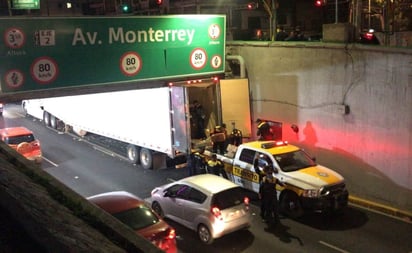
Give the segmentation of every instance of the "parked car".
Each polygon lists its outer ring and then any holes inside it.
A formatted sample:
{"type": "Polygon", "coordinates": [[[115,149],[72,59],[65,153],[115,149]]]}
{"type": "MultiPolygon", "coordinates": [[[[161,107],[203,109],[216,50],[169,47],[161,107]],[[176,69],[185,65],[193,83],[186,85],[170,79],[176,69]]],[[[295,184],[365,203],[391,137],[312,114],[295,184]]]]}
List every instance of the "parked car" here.
{"type": "Polygon", "coordinates": [[[245,191],[239,186],[221,177],[211,174],[201,174],[176,181],[154,189],[151,193],[152,203],[153,210],[163,217],[169,218],[197,232],[200,240],[207,244],[211,244],[215,239],[232,232],[250,227],[251,221],[251,217],[249,209],[249,199],[246,195],[245,191]]]}
{"type": "Polygon", "coordinates": [[[32,131],[24,127],[10,127],[6,128],[0,129],[0,137],[3,142],[7,144],[12,148],[28,159],[38,163],[42,162],[42,153],[41,148],[40,141],[35,138],[32,131]]]}
{"type": "Polygon", "coordinates": [[[131,193],[124,191],[115,191],[111,192],[108,192],[88,197],[87,199],[91,202],[104,210],[131,228],[137,233],[150,241],[159,248],[167,253],[176,253],[177,251],[175,229],[169,225],[148,206],[145,201],[136,196],[131,193]]]}

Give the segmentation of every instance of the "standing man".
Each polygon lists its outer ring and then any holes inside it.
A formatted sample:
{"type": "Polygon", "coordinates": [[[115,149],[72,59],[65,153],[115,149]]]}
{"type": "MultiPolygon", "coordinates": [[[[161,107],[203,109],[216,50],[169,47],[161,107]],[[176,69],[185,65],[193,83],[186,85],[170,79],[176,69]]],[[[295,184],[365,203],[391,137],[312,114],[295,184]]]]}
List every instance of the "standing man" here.
{"type": "Polygon", "coordinates": [[[256,120],[257,126],[257,136],[259,137],[258,140],[272,140],[273,138],[270,124],[266,121],[259,119],[256,120]]]}
{"type": "Polygon", "coordinates": [[[280,222],[279,218],[278,201],[277,197],[276,184],[283,186],[285,185],[277,179],[277,178],[273,176],[274,170],[272,166],[268,165],[264,169],[265,174],[260,185],[259,192],[259,198],[261,201],[261,214],[260,212],[261,217],[264,222],[268,222],[274,225],[278,224],[280,222]]]}
{"type": "Polygon", "coordinates": [[[195,138],[200,139],[206,139],[205,128],[205,122],[206,116],[203,107],[198,101],[199,100],[195,100],[193,103],[193,106],[191,112],[194,123],[196,125],[196,129],[197,129],[195,138]]]}

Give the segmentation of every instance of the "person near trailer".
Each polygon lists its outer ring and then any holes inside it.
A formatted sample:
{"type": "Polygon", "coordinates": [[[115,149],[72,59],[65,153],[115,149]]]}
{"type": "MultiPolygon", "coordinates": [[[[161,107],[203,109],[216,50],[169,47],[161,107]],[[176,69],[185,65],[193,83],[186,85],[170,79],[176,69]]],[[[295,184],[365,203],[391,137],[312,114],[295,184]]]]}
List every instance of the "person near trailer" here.
{"type": "Polygon", "coordinates": [[[283,186],[285,185],[281,182],[273,175],[274,171],[273,166],[269,165],[264,168],[265,174],[259,188],[259,198],[261,202],[261,211],[260,215],[263,221],[275,225],[280,222],[279,217],[278,199],[277,198],[276,184],[283,186]]]}
{"type": "Polygon", "coordinates": [[[215,153],[224,154],[227,144],[227,134],[225,126],[224,127],[222,123],[222,126],[216,126],[214,130],[211,135],[211,139],[213,143],[213,152],[215,153]]]}
{"type": "Polygon", "coordinates": [[[206,127],[205,123],[206,119],[206,114],[205,114],[203,106],[200,104],[198,100],[196,100],[193,102],[193,106],[191,108],[191,115],[193,120],[196,127],[196,134],[195,138],[200,139],[206,139],[205,127],[206,127]]]}
{"type": "Polygon", "coordinates": [[[225,170],[224,171],[224,166],[222,162],[219,160],[217,158],[216,154],[212,154],[211,157],[211,158],[207,163],[208,172],[214,174],[218,176],[222,175],[225,179],[228,179],[228,177],[225,170]]]}
{"type": "Polygon", "coordinates": [[[194,164],[195,170],[197,174],[203,174],[207,173],[206,168],[207,164],[205,160],[204,155],[205,148],[204,147],[197,149],[194,153],[194,164]]]}
{"type": "Polygon", "coordinates": [[[272,140],[273,138],[273,136],[269,122],[266,121],[261,119],[257,119],[256,121],[257,125],[257,132],[258,140],[272,140]]]}

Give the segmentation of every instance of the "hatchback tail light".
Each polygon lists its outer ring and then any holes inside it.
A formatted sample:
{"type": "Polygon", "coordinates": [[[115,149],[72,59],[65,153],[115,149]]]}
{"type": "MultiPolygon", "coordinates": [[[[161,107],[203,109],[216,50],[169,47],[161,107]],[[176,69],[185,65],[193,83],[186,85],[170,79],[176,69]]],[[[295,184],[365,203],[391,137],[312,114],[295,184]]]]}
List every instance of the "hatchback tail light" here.
{"type": "Polygon", "coordinates": [[[212,214],[218,219],[221,220],[223,220],[223,217],[222,217],[220,209],[217,207],[215,206],[211,208],[211,210],[212,214]]]}

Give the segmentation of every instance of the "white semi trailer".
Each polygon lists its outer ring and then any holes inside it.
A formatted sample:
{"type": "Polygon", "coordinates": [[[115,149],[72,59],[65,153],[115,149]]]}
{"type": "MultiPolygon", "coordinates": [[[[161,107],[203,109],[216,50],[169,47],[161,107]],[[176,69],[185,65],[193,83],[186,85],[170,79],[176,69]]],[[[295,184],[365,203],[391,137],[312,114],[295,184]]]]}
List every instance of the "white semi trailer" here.
{"type": "Polygon", "coordinates": [[[137,163],[147,170],[165,166],[167,157],[174,158],[191,151],[191,144],[197,141],[191,139],[191,130],[189,106],[195,99],[201,102],[205,108],[208,128],[212,128],[219,123],[234,124],[245,133],[250,136],[251,129],[248,84],[247,79],[228,80],[204,79],[170,84],[162,87],[145,89],[138,89],[90,94],[26,100],[22,101],[22,106],[27,114],[42,120],[47,127],[69,129],[81,136],[91,133],[128,143],[126,152],[128,159],[133,163],[137,163]]]}

